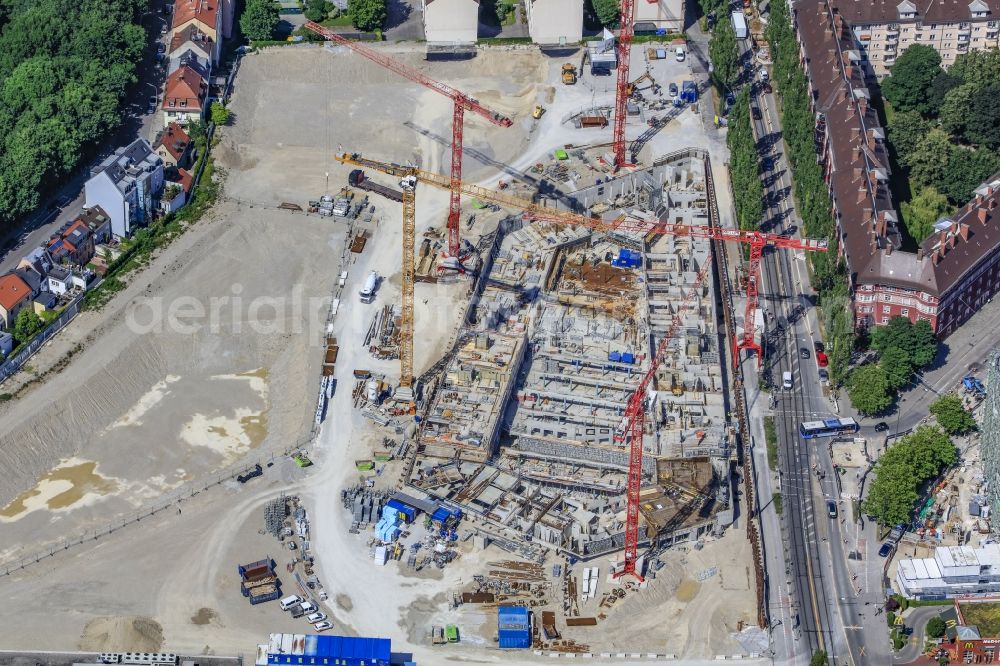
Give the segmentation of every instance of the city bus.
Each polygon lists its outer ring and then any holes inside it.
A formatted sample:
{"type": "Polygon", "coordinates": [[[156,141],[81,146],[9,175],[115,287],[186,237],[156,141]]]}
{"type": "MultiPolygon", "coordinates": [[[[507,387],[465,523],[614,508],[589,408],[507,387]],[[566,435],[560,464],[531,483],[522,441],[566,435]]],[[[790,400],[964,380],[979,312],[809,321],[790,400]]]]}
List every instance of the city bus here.
{"type": "Polygon", "coordinates": [[[835,437],[843,435],[851,435],[859,431],[859,424],[852,418],[827,418],[820,421],[807,421],[800,424],[800,435],[805,439],[811,439],[819,437],[835,437]]]}

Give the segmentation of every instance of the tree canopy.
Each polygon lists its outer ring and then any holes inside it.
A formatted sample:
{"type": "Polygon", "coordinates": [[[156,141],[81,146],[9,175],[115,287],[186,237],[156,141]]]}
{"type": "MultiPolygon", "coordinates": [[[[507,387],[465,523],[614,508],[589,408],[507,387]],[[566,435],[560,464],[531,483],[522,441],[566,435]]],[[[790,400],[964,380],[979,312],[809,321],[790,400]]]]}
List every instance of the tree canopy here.
{"type": "Polygon", "coordinates": [[[937,351],[937,344],[929,322],[922,320],[913,325],[907,317],[897,316],[891,318],[887,325],[876,328],[871,333],[871,347],[882,354],[886,353],[889,349],[896,348],[906,352],[914,369],[920,369],[930,364],[935,358],[937,351]]]}
{"type": "Polygon", "coordinates": [[[616,26],[618,23],[620,12],[619,0],[591,0],[594,13],[597,19],[603,26],[607,27],[616,26]]]}
{"type": "Polygon", "coordinates": [[[146,5],[138,0],[41,0],[5,4],[7,14],[0,26],[0,134],[0,222],[9,223],[38,207],[43,193],[61,181],[120,123],[125,92],[135,79],[135,70],[146,42],[146,32],[136,24],[146,5]]]}
{"type": "Polygon", "coordinates": [[[737,97],[729,115],[729,127],[727,135],[727,144],[730,150],[730,172],[733,186],[734,200],[739,228],[747,230],[759,229],[764,210],[763,205],[764,192],[760,172],[760,164],[754,136],[751,126],[748,91],[744,88],[737,97]]]}
{"type": "Polygon", "coordinates": [[[852,404],[859,413],[870,416],[884,411],[893,402],[890,393],[890,382],[886,372],[883,368],[875,364],[864,364],[854,369],[848,377],[847,390],[852,404]]]}
{"type": "Polygon", "coordinates": [[[909,522],[911,514],[919,497],[918,490],[928,481],[934,478],[946,467],[954,464],[957,459],[957,452],[949,437],[938,427],[921,426],[914,432],[902,438],[880,457],[874,468],[875,478],[862,505],[863,511],[874,516],[882,525],[892,525],[909,522]]]}
{"type": "Polygon", "coordinates": [[[947,197],[932,186],[925,186],[908,202],[902,202],[900,207],[904,225],[911,238],[918,243],[932,234],[934,223],[943,216],[947,216],[952,210],[947,197]]]}
{"type": "Polygon", "coordinates": [[[933,639],[940,638],[944,636],[947,628],[946,623],[940,616],[934,616],[927,621],[926,629],[927,636],[933,639]]]}
{"type": "Polygon", "coordinates": [[[901,111],[916,111],[924,115],[933,111],[930,89],[935,80],[942,71],[940,67],[941,57],[933,47],[920,44],[913,44],[905,49],[892,67],[891,74],[882,83],[882,90],[885,97],[892,104],[894,109],[901,111]]]}
{"type": "Polygon", "coordinates": [[[27,342],[33,338],[36,334],[44,328],[44,323],[31,307],[26,307],[21,310],[16,317],[12,328],[11,333],[14,338],[19,345],[27,342]]]}
{"type": "Polygon", "coordinates": [[[730,20],[720,20],[715,24],[709,45],[709,57],[713,67],[712,77],[722,88],[729,89],[734,87],[740,75],[739,55],[734,28],[730,20]]]}
{"type": "Polygon", "coordinates": [[[381,29],[387,17],[386,0],[349,0],[348,5],[348,14],[351,19],[353,26],[359,30],[366,31],[373,31],[381,29]]]}
{"type": "Polygon", "coordinates": [[[929,412],[934,415],[938,423],[945,432],[954,435],[963,434],[973,429],[976,424],[972,414],[965,410],[961,397],[954,394],[948,394],[938,398],[929,406],[929,412]]]}
{"type": "Polygon", "coordinates": [[[270,0],[246,0],[246,4],[240,19],[240,27],[244,36],[251,40],[269,40],[273,38],[275,30],[280,19],[278,7],[270,0]]]}
{"type": "Polygon", "coordinates": [[[813,654],[810,660],[810,666],[828,666],[828,656],[826,652],[822,650],[819,650],[813,654]]]}

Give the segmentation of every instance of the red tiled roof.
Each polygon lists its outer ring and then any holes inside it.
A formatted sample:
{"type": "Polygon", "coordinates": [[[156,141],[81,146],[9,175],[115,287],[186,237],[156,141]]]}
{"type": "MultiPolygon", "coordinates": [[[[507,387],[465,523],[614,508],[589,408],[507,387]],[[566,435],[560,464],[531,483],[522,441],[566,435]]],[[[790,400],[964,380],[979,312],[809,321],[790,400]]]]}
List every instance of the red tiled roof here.
{"type": "Polygon", "coordinates": [[[180,185],[186,193],[189,193],[193,182],[193,176],[188,170],[181,168],[177,170],[177,178],[174,182],[180,185]]]}
{"type": "Polygon", "coordinates": [[[900,237],[895,225],[896,215],[888,186],[889,168],[888,156],[877,114],[869,103],[871,93],[866,86],[859,53],[855,50],[853,33],[838,14],[821,1],[806,0],[795,5],[796,23],[806,62],[806,73],[810,80],[815,110],[825,121],[830,153],[829,180],[839,218],[842,249],[847,256],[849,266],[861,281],[870,272],[865,269],[876,254],[899,247],[900,237]]]}
{"type": "Polygon", "coordinates": [[[219,15],[219,3],[215,0],[179,0],[175,1],[172,27],[176,28],[183,25],[193,19],[210,29],[216,30],[219,15]]]}
{"type": "MultiPolygon", "coordinates": [[[[902,0],[867,0],[863,2],[856,0],[835,0],[832,4],[848,22],[860,25],[890,23],[904,23],[908,21],[947,22],[969,21],[973,20],[970,8],[971,0],[911,0],[915,8],[916,17],[909,19],[900,19],[897,7],[902,0]]],[[[1000,13],[1000,0],[983,0],[989,9],[989,16],[978,20],[996,19],[1000,13]]]]}
{"type": "Polygon", "coordinates": [[[203,52],[210,54],[212,50],[213,40],[196,25],[192,24],[173,34],[169,47],[169,52],[173,53],[184,44],[188,42],[202,45],[203,52]]]}
{"type": "Polygon", "coordinates": [[[200,111],[202,102],[207,92],[207,85],[200,75],[191,67],[184,66],[179,68],[166,79],[163,106],[164,110],[175,110],[200,111]]]}
{"type": "Polygon", "coordinates": [[[162,146],[166,149],[169,154],[176,160],[180,160],[186,150],[190,140],[189,137],[179,124],[171,122],[166,129],[159,133],[156,138],[154,145],[154,150],[162,146]]]}
{"type": "Polygon", "coordinates": [[[30,289],[26,282],[15,274],[9,273],[4,275],[0,276],[0,305],[8,312],[12,311],[20,303],[30,298],[31,294],[30,289]]]}

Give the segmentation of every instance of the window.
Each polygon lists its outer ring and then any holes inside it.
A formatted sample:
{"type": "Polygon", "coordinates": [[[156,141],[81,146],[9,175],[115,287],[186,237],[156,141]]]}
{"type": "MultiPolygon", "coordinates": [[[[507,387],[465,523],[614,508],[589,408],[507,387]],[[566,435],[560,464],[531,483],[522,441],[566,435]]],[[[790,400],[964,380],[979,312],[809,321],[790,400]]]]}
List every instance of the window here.
{"type": "Polygon", "coordinates": [[[881,320],[881,324],[883,325],[887,325],[889,321],[889,318],[887,317],[882,317],[881,320]]]}
{"type": "Polygon", "coordinates": [[[903,316],[908,316],[909,311],[908,308],[903,308],[900,313],[902,317],[903,316]]]}
{"type": "Polygon", "coordinates": [[[891,306],[885,305],[887,306],[883,306],[883,313],[890,313],[891,311],[891,306]]]}

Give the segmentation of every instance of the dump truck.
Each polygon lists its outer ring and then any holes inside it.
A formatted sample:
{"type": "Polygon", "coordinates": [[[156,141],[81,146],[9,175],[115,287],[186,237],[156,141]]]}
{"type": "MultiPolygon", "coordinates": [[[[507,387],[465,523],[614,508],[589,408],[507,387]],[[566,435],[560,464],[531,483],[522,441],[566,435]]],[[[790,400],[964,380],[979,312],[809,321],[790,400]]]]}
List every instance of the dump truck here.
{"type": "Polygon", "coordinates": [[[359,169],[354,169],[349,174],[348,181],[350,185],[359,189],[379,194],[397,203],[401,203],[403,199],[402,192],[370,181],[366,176],[363,170],[359,169]]]}
{"type": "Polygon", "coordinates": [[[571,63],[565,63],[562,67],[562,73],[561,71],[563,85],[574,85],[577,81],[577,71],[575,66],[571,63]]]}

